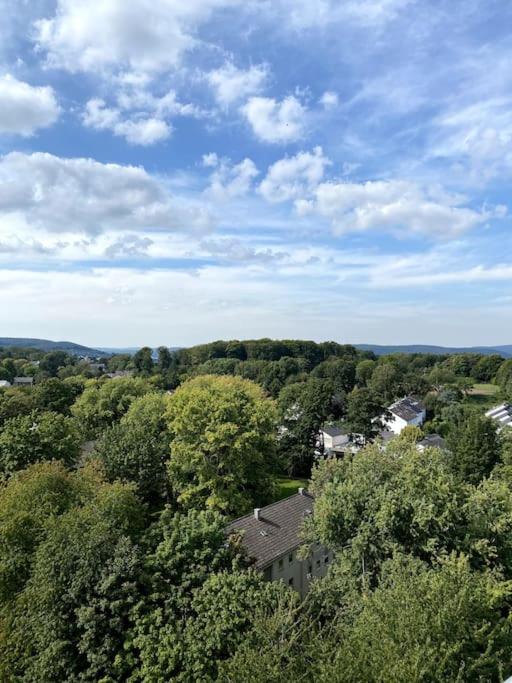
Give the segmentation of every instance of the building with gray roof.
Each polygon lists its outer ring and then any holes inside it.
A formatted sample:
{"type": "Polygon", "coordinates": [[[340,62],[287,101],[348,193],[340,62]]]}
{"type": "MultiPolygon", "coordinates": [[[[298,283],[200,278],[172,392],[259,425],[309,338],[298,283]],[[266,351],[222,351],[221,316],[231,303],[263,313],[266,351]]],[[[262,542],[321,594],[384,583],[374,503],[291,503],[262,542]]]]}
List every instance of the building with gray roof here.
{"type": "Polygon", "coordinates": [[[262,572],[267,580],[281,580],[298,591],[303,597],[307,592],[312,579],[325,576],[333,555],[320,545],[315,546],[310,557],[304,560],[298,558],[297,552],[303,543],[301,536],[301,530],[304,520],[313,514],[314,498],[305,489],[299,489],[299,493],[262,508],[256,508],[253,512],[230,523],[226,530],[229,535],[240,534],[241,543],[254,567],[262,572]]]}

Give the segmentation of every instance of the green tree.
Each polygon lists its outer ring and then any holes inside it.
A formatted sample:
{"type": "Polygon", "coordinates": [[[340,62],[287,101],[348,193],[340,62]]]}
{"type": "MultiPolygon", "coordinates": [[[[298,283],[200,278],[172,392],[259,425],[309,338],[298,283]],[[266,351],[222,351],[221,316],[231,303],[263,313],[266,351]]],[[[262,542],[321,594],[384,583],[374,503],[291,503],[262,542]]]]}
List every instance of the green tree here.
{"type": "Polygon", "coordinates": [[[167,507],[161,514],[158,521],[147,538],[151,551],[146,556],[144,567],[144,582],[143,599],[135,606],[133,616],[134,624],[129,639],[134,658],[137,662],[135,680],[176,680],[176,676],[182,672],[186,655],[183,628],[187,618],[193,613],[192,600],[195,593],[212,576],[225,570],[232,572],[247,565],[237,546],[226,543],[225,518],[219,513],[212,510],[189,510],[185,513],[176,513],[167,507]]]}
{"type": "Polygon", "coordinates": [[[377,365],[376,361],[368,359],[366,359],[359,362],[356,367],[356,378],[357,382],[360,387],[366,386],[372,375],[374,370],[377,365]]]}
{"type": "Polygon", "coordinates": [[[37,462],[52,460],[62,460],[67,466],[75,463],[79,455],[80,443],[77,427],[74,420],[56,413],[48,412],[39,413],[35,411],[27,415],[23,415],[9,419],[4,423],[0,436],[0,477],[7,478],[17,471],[37,462]]]}
{"type": "Polygon", "coordinates": [[[271,473],[275,466],[275,435],[276,413],[274,403],[265,397],[260,387],[238,377],[203,376],[188,381],[176,390],[169,401],[168,418],[171,437],[171,457],[168,463],[170,485],[184,507],[207,507],[235,514],[245,511],[254,505],[268,500],[272,491],[271,473]]]}
{"type": "Polygon", "coordinates": [[[89,496],[91,488],[87,478],[78,476],[68,470],[59,462],[35,464],[12,477],[0,490],[0,605],[13,599],[24,586],[29,577],[34,553],[39,544],[46,536],[49,520],[62,514],[85,498],[89,496]]]}
{"type": "Polygon", "coordinates": [[[412,445],[391,442],[383,452],[377,445],[373,445],[354,455],[336,463],[320,462],[313,473],[312,491],[316,497],[314,519],[307,519],[308,537],[312,543],[319,539],[325,546],[341,552],[349,547],[370,579],[378,570],[383,560],[392,555],[395,550],[401,550],[427,560],[434,558],[440,553],[459,548],[462,542],[460,532],[465,520],[463,508],[465,497],[465,489],[452,474],[447,461],[448,455],[438,449],[426,449],[422,454],[412,445]]]}
{"type": "Polygon", "coordinates": [[[279,449],[284,466],[290,475],[304,475],[309,476],[314,460],[318,435],[321,425],[332,415],[333,389],[331,382],[315,378],[309,378],[306,382],[290,384],[284,387],[279,396],[278,403],[282,430],[279,440],[279,449]]]}
{"type": "Polygon", "coordinates": [[[496,428],[495,422],[476,413],[472,413],[465,420],[451,430],[448,435],[448,445],[452,453],[452,468],[455,474],[462,480],[472,483],[476,483],[490,474],[493,468],[500,458],[500,441],[496,428]]]}
{"type": "Polygon", "coordinates": [[[346,420],[348,425],[352,432],[363,435],[364,439],[372,439],[382,428],[382,423],[379,418],[384,413],[384,409],[381,403],[375,398],[373,393],[367,388],[356,388],[347,396],[347,405],[346,420]]]}
{"type": "Polygon", "coordinates": [[[54,682],[76,680],[126,680],[126,664],[123,645],[131,607],[138,597],[137,587],[140,559],[135,542],[145,513],[130,487],[120,484],[102,484],[93,499],[50,520],[45,538],[35,550],[31,577],[5,617],[3,638],[0,644],[0,657],[4,671],[4,680],[26,680],[54,682]]]}
{"type": "Polygon", "coordinates": [[[368,384],[370,390],[381,403],[388,404],[394,400],[400,392],[400,383],[403,376],[398,369],[391,363],[380,363],[374,370],[368,384]]]}
{"type": "Polygon", "coordinates": [[[133,363],[138,373],[143,375],[148,376],[152,373],[154,365],[152,355],[152,349],[148,347],[143,347],[133,355],[133,363]]]}
{"type": "Polygon", "coordinates": [[[153,507],[161,507],[167,495],[167,473],[165,464],[170,456],[170,437],[165,416],[169,397],[164,394],[150,393],[134,400],[121,420],[105,431],[95,448],[95,452],[104,463],[106,475],[110,481],[118,480],[134,483],[141,498],[153,507]]]}
{"type": "Polygon", "coordinates": [[[474,683],[501,679],[510,668],[511,625],[508,617],[509,587],[491,575],[471,571],[467,558],[451,556],[432,569],[415,559],[399,556],[384,565],[378,586],[371,593],[366,591],[348,602],[337,636],[338,647],[331,647],[331,656],[323,662],[320,680],[342,680],[348,683],[364,681],[381,681],[385,683],[443,683],[447,681],[474,683]]]}
{"type": "Polygon", "coordinates": [[[102,431],[116,422],[125,414],[133,401],[137,398],[153,390],[152,386],[145,380],[141,378],[117,378],[106,380],[91,380],[87,382],[85,390],[71,407],[71,412],[77,419],[86,438],[93,438],[99,435],[102,431]]]}
{"type": "Polygon", "coordinates": [[[168,347],[164,346],[158,347],[158,361],[157,363],[158,371],[163,374],[167,372],[171,368],[172,364],[172,355],[168,347]]]}
{"type": "Polygon", "coordinates": [[[56,378],[51,378],[40,383],[34,388],[33,397],[35,405],[38,409],[65,414],[70,414],[70,407],[75,401],[77,394],[73,385],[56,378]]]}

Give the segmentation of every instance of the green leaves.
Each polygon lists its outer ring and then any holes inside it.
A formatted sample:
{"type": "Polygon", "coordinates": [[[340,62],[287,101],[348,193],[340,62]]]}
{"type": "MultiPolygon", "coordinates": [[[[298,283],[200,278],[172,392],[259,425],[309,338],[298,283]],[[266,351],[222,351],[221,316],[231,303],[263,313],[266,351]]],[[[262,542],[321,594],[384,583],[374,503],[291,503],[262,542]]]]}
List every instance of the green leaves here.
{"type": "Polygon", "coordinates": [[[186,382],[171,397],[167,414],[171,436],[171,455],[168,466],[170,484],[183,508],[211,508],[235,515],[246,511],[256,503],[266,502],[272,490],[270,474],[275,465],[275,435],[276,412],[273,402],[265,397],[261,389],[251,382],[235,377],[202,376],[186,382]]]}

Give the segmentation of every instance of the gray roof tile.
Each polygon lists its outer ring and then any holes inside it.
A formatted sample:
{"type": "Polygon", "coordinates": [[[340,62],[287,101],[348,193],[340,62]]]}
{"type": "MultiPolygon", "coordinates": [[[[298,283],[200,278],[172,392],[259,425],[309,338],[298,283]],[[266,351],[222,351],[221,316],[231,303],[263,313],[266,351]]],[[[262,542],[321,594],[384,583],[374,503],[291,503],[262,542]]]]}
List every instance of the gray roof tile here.
{"type": "Polygon", "coordinates": [[[242,544],[245,548],[249,557],[253,560],[256,568],[262,569],[276,559],[298,547],[301,543],[300,532],[303,521],[308,515],[312,514],[314,501],[314,497],[304,491],[303,495],[299,493],[260,509],[260,519],[256,519],[253,513],[233,521],[226,528],[227,533],[243,532],[242,537],[242,544]]]}

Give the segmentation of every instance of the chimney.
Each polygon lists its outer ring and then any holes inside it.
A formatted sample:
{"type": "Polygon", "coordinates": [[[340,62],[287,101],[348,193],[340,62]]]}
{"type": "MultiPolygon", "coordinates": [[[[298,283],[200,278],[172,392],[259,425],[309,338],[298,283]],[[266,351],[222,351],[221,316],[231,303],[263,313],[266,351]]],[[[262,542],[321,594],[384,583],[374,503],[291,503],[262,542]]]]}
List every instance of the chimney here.
{"type": "Polygon", "coordinates": [[[260,520],[260,515],[261,509],[259,508],[254,508],[254,516],[256,520],[260,520]]]}
{"type": "Polygon", "coordinates": [[[299,495],[304,496],[305,494],[305,489],[301,487],[298,490],[299,495]]]}

